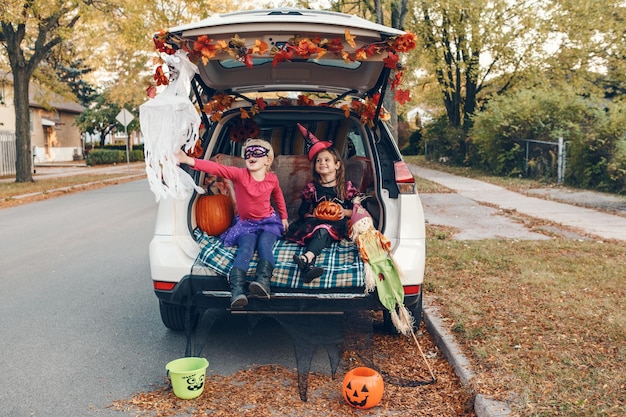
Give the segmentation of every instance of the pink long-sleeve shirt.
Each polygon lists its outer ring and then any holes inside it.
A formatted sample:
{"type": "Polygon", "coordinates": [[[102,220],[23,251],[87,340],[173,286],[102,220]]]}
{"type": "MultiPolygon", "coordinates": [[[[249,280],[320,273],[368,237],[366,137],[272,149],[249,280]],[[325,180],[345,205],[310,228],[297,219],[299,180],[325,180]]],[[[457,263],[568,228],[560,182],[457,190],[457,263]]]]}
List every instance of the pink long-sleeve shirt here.
{"type": "Polygon", "coordinates": [[[272,172],[267,172],[265,177],[262,181],[258,181],[253,178],[247,168],[241,168],[223,165],[212,161],[195,159],[195,169],[232,180],[236,198],[237,208],[239,215],[242,220],[258,220],[269,217],[274,211],[271,205],[271,199],[273,199],[281,219],[287,219],[288,217],[284,196],[279,184],[278,177],[272,172]]]}

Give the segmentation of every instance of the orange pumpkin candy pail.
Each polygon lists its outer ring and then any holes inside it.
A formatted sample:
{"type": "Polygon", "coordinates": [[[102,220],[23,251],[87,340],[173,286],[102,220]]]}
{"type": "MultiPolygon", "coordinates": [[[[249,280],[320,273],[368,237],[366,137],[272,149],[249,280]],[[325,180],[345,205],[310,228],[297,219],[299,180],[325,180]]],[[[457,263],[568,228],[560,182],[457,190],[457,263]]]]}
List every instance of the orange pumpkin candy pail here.
{"type": "Polygon", "coordinates": [[[342,386],[342,395],[348,404],[358,409],[367,409],[375,406],[381,401],[384,391],[384,382],[382,377],[379,372],[367,367],[357,367],[347,372],[344,378],[342,386]]]}
{"type": "Polygon", "coordinates": [[[329,201],[321,201],[316,207],[314,211],[314,216],[319,219],[327,221],[336,221],[341,218],[342,206],[337,203],[329,201]]]}

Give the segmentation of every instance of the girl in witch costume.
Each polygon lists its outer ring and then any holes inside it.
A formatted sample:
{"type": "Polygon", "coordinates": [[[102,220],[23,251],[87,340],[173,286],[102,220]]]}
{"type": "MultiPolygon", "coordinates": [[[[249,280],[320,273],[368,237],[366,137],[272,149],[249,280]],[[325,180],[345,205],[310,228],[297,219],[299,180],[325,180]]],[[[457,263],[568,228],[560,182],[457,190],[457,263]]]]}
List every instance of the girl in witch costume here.
{"type": "Polygon", "coordinates": [[[312,163],[312,179],[303,189],[297,220],[290,225],[286,234],[286,239],[305,246],[304,254],[292,256],[301,271],[303,281],[308,283],[321,276],[324,272],[323,268],[315,266],[316,259],[325,247],[329,247],[331,243],[348,237],[348,220],[352,214],[352,200],[358,192],[351,182],[345,180],[344,171],[344,165],[339,154],[332,146],[331,142],[319,140],[303,126],[298,123],[299,128],[304,135],[308,158],[312,163]]]}

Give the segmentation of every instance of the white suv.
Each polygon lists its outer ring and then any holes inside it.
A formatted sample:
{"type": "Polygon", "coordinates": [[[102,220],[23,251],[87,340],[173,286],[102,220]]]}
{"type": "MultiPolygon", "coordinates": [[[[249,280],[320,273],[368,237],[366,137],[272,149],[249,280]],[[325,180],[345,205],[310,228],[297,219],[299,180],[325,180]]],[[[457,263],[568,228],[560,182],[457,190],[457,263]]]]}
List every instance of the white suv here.
{"type": "MultiPolygon", "coordinates": [[[[276,156],[272,169],[278,175],[287,203],[290,221],[295,221],[303,187],[311,177],[310,163],[305,154],[304,140],[296,124],[303,124],[320,139],[332,141],[343,157],[347,176],[366,198],[363,203],[374,219],[375,225],[390,241],[394,258],[404,274],[405,305],[413,312],[418,326],[421,317],[422,289],[425,261],[425,224],[422,206],[413,177],[405,164],[383,116],[382,97],[389,86],[398,82],[397,52],[404,52],[411,41],[410,34],[346,14],[288,8],[239,12],[215,16],[196,23],[180,26],[155,35],[155,43],[160,51],[170,54],[184,48],[198,64],[198,74],[192,79],[191,97],[201,111],[201,147],[196,148],[199,157],[245,167],[242,155],[242,139],[261,136],[272,143],[276,156]]],[[[195,193],[186,200],[162,199],[159,203],[157,221],[149,252],[152,278],[164,326],[183,331],[187,312],[191,312],[192,325],[203,309],[212,308],[230,312],[228,276],[234,249],[221,246],[218,239],[198,227],[198,215],[212,217],[211,213],[199,213],[198,202],[204,195],[195,193]]],[[[323,277],[305,285],[293,260],[294,244],[280,240],[275,248],[276,266],[271,282],[271,300],[250,298],[244,312],[249,313],[339,313],[354,310],[384,310],[375,293],[365,293],[363,265],[353,242],[343,241],[324,251],[317,261],[325,270],[323,277]]],[[[201,172],[189,170],[197,185],[217,192],[232,193],[227,183],[201,172]]]]}

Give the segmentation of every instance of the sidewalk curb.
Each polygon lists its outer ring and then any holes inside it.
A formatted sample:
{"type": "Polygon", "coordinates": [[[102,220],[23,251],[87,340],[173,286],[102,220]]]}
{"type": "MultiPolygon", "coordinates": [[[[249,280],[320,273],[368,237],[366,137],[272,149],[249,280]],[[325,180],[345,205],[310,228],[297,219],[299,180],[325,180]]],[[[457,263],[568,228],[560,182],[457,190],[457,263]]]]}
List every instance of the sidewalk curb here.
{"type": "MultiPolygon", "coordinates": [[[[472,380],[475,376],[470,364],[452,335],[443,324],[443,319],[439,312],[438,308],[430,303],[428,297],[424,297],[423,320],[426,327],[444,356],[453,368],[456,374],[459,378],[463,386],[473,391],[472,380]]],[[[512,415],[511,410],[507,404],[503,402],[493,400],[480,394],[476,394],[474,402],[474,407],[477,417],[507,417],[512,415]]]]}
{"type": "Polygon", "coordinates": [[[133,174],[101,180],[87,183],[75,184],[75,185],[48,190],[19,195],[6,198],[3,200],[18,200],[35,196],[45,194],[68,191],[75,189],[78,189],[93,185],[100,184],[122,180],[136,178],[141,177],[146,175],[142,173],[140,174],[133,174]]]}

